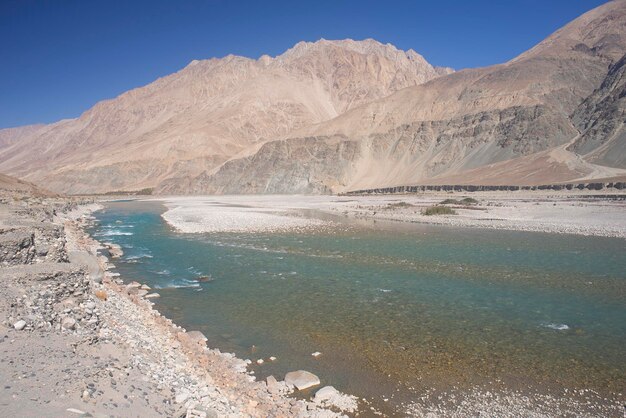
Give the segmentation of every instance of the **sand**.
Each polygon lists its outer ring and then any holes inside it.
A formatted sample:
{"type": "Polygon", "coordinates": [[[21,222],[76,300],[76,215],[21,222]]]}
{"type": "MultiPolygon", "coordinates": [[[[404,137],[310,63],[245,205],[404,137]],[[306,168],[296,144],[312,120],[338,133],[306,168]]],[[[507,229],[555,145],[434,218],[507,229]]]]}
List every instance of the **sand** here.
{"type": "Polygon", "coordinates": [[[597,198],[606,194],[587,192],[509,192],[441,193],[369,196],[252,195],[199,197],[172,197],[163,199],[168,209],[162,216],[172,226],[182,232],[258,232],[294,230],[327,226],[332,222],[322,216],[315,216],[315,212],[330,214],[356,219],[365,219],[471,227],[626,238],[626,200],[618,200],[619,193],[613,193],[610,198],[597,198]],[[445,198],[460,199],[467,196],[477,199],[478,203],[474,205],[449,205],[457,214],[426,216],[421,213],[424,209],[441,203],[445,198]],[[309,215],[308,220],[303,214],[309,215]]]}
{"type": "Polygon", "coordinates": [[[219,200],[185,198],[165,201],[170,209],[162,216],[167,222],[181,232],[186,233],[215,232],[274,232],[300,230],[316,226],[320,226],[325,223],[320,220],[296,216],[285,208],[243,207],[238,206],[224,207],[219,200]]]}

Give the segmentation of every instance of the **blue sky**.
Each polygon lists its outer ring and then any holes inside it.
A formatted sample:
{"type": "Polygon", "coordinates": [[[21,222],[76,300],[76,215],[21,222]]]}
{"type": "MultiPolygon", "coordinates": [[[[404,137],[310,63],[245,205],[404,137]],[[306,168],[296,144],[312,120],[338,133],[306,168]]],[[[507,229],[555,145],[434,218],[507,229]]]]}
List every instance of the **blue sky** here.
{"type": "Polygon", "coordinates": [[[77,116],[100,100],[114,97],[126,90],[146,84],[161,76],[177,71],[192,60],[223,56],[230,53],[256,58],[265,53],[275,56],[301,40],[313,41],[318,39],[369,38],[391,43],[402,49],[413,48],[434,65],[449,66],[457,69],[489,65],[506,61],[529,48],[577,16],[603,3],[599,0],[526,0],[406,1],[402,0],[316,1],[138,0],[133,1],[39,0],[0,0],[0,128],[36,123],[46,123],[77,116]]]}

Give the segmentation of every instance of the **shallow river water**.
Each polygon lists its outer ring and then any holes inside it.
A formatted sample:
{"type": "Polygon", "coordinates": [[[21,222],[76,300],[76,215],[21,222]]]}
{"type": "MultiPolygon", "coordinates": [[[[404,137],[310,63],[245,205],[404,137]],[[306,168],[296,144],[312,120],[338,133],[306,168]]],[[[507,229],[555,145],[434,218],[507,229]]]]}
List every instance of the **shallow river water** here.
{"type": "Polygon", "coordinates": [[[324,383],[389,406],[390,410],[429,391],[445,391],[479,386],[544,392],[588,388],[610,396],[626,388],[626,240],[617,239],[391,223],[358,223],[338,219],[335,227],[296,233],[243,233],[181,234],[170,228],[159,215],[166,209],[157,202],[113,202],[95,215],[99,222],[91,231],[97,239],[121,244],[125,254],[114,263],[124,279],[147,283],[161,294],[156,307],[181,326],[202,331],[209,338],[209,345],[254,360],[262,358],[267,362],[252,369],[259,378],[272,374],[280,379],[286,371],[304,369],[316,373],[324,383]],[[212,281],[197,283],[199,276],[209,276],[212,281]],[[317,350],[323,354],[317,358],[310,355],[317,350]],[[278,357],[274,363],[266,360],[271,356],[278,357]]]}

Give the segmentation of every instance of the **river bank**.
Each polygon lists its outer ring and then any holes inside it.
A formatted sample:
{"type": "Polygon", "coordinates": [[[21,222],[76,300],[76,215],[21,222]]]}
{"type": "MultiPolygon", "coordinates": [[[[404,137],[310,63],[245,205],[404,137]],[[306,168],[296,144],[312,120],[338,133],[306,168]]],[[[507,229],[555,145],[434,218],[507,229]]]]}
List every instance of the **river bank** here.
{"type": "Polygon", "coordinates": [[[329,390],[314,402],[288,397],[294,388],[278,380],[258,381],[247,370],[248,362],[206,346],[206,339],[198,332],[187,332],[152,308],[146,288],[111,273],[111,260],[98,252],[103,246],[83,232],[91,220],[90,213],[99,207],[84,200],[3,195],[0,217],[3,256],[1,269],[2,285],[0,292],[0,348],[2,355],[0,366],[4,387],[0,394],[0,411],[7,416],[160,416],[214,417],[219,416],[303,416],[326,417],[341,415],[335,404],[348,410],[356,408],[354,399],[329,390]]]}
{"type": "Polygon", "coordinates": [[[303,211],[316,211],[336,216],[373,221],[394,221],[400,223],[419,223],[468,228],[487,228],[491,229],[626,238],[626,196],[620,191],[605,192],[581,191],[524,191],[508,192],[489,192],[458,193],[448,192],[426,192],[418,194],[346,196],[314,196],[306,195],[283,196],[277,195],[170,197],[154,198],[165,203],[169,210],[164,213],[163,218],[176,229],[184,233],[215,232],[249,232],[297,230],[328,227],[333,218],[322,220],[301,215],[303,211]],[[434,207],[446,207],[455,213],[426,215],[425,210],[434,207]]]}
{"type": "MultiPolygon", "coordinates": [[[[207,347],[205,339],[198,332],[186,332],[153,308],[151,299],[158,290],[133,281],[133,277],[120,277],[112,271],[119,249],[108,252],[106,246],[86,234],[85,230],[93,220],[90,214],[100,207],[85,200],[5,196],[0,207],[0,223],[3,253],[1,272],[3,286],[0,292],[0,349],[3,353],[0,374],[8,377],[0,397],[0,410],[8,416],[190,416],[334,416],[341,413],[338,408],[326,409],[328,402],[313,402],[288,396],[291,389],[272,379],[257,381],[249,371],[249,362],[207,347]]],[[[195,232],[230,232],[233,224],[245,231],[256,231],[254,225],[262,224],[262,233],[293,231],[306,232],[316,228],[334,230],[340,226],[336,219],[347,217],[358,221],[397,220],[412,222],[421,215],[421,209],[441,203],[442,195],[348,198],[317,196],[276,197],[272,196],[178,198],[165,200],[169,208],[179,207],[178,216],[190,226],[201,225],[195,232]],[[216,214],[238,212],[227,223],[216,220],[216,214]],[[308,218],[309,210],[322,217],[312,222],[308,218]]],[[[564,392],[561,396],[520,393],[493,393],[481,388],[475,392],[423,393],[433,402],[406,406],[407,413],[416,416],[462,416],[481,413],[486,416],[546,416],[572,413],[582,416],[601,416],[616,413],[618,406],[614,399],[604,403],[594,391],[564,392]]],[[[531,200],[519,195],[503,200],[501,195],[494,197],[483,196],[477,205],[489,211],[512,208],[535,220],[534,227],[544,227],[550,218],[559,220],[559,205],[586,213],[571,222],[588,228],[592,235],[623,236],[623,201],[594,201],[587,197],[561,197],[558,202],[542,196],[531,200]]],[[[348,412],[356,406],[353,398],[342,396],[333,400],[348,412]]],[[[375,414],[362,399],[360,415],[375,414]]],[[[453,204],[454,208],[472,213],[477,210],[453,204]]],[[[388,296],[397,294],[379,288],[376,294],[388,296]]],[[[566,218],[553,232],[568,232],[560,226],[566,218]]],[[[508,223],[497,229],[510,229],[512,223],[508,223]]]]}
{"type": "MultiPolygon", "coordinates": [[[[624,293],[620,274],[609,267],[623,264],[620,256],[626,224],[624,202],[618,193],[605,198],[593,193],[471,193],[475,201],[464,201],[468,194],[431,193],[395,196],[218,196],[158,198],[167,208],[160,216],[173,228],[161,227],[122,240],[136,246],[148,236],[172,237],[181,253],[190,252],[183,241],[205,246],[197,255],[217,254],[205,264],[186,256],[186,262],[205,273],[210,271],[217,280],[205,290],[179,297],[194,309],[183,309],[179,316],[202,323],[193,313],[203,311],[203,300],[212,307],[222,286],[234,305],[254,304],[255,317],[268,318],[275,329],[282,320],[261,306],[278,302],[283,310],[302,304],[299,326],[319,340],[325,337],[335,345],[345,343],[352,351],[368,353],[366,361],[401,381],[415,377],[424,381],[428,374],[442,373],[417,390],[417,404],[404,409],[411,415],[460,416],[484,414],[488,416],[610,416],[620,412],[619,373],[603,381],[613,387],[599,392],[590,389],[591,357],[602,343],[592,337],[594,326],[603,342],[609,341],[600,329],[610,316],[601,307],[620,306],[612,296],[624,293]],[[428,391],[440,381],[454,375],[458,382],[474,381],[483,371],[488,381],[483,387],[428,391]],[[323,223],[305,228],[280,229],[280,218],[301,221],[312,218],[323,223]],[[552,376],[545,386],[529,384],[529,376],[542,369],[552,376]],[[235,234],[220,217],[229,218],[244,210],[246,214],[235,234]],[[456,215],[424,215],[421,211],[434,206],[455,209],[456,215]],[[227,272],[237,264],[238,275],[254,277],[238,286],[223,284],[238,281],[227,272]],[[256,230],[254,219],[277,222],[277,229],[256,230]],[[505,383],[495,383],[499,374],[513,376],[505,383]],[[247,286],[254,286],[254,300],[245,297],[247,286]],[[227,270],[219,269],[221,259],[232,261],[227,270]],[[315,318],[316,327],[306,327],[307,318],[315,318]],[[585,371],[575,377],[573,373],[583,363],[585,371]],[[314,307],[307,310],[302,301],[308,300],[314,307]],[[568,350],[574,347],[581,348],[577,355],[568,350]],[[174,210],[177,218],[167,217],[174,210]]],[[[186,273],[167,262],[151,269],[180,277],[186,273]]],[[[247,312],[220,306],[256,326],[263,326],[263,321],[250,320],[247,312]]],[[[119,207],[122,224],[139,222],[119,207]]],[[[295,325],[286,323],[282,332],[287,334],[295,325]]],[[[321,350],[331,359],[330,344],[321,350]]],[[[619,361],[603,365],[609,370],[619,361]]],[[[345,391],[362,396],[358,389],[345,391]]],[[[609,331],[619,333],[619,325],[609,331]]]]}

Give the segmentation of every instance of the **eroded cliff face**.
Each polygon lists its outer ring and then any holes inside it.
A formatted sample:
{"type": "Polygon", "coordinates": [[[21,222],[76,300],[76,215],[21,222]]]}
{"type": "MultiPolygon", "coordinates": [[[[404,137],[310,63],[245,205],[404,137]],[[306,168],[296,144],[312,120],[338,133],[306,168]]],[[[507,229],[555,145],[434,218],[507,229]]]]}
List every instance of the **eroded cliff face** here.
{"type": "Polygon", "coordinates": [[[626,168],[626,133],[624,127],[626,120],[626,54],[621,59],[611,66],[606,78],[598,89],[583,102],[573,115],[573,119],[581,132],[581,136],[567,149],[583,156],[591,162],[612,167],[626,168]]]}
{"type": "Polygon", "coordinates": [[[326,193],[365,188],[381,184],[412,184],[422,180],[477,167],[496,161],[508,160],[520,155],[529,155],[565,143],[578,132],[568,118],[550,112],[543,106],[511,108],[493,112],[485,112],[445,121],[426,121],[402,125],[384,133],[376,133],[360,139],[351,139],[345,135],[310,137],[268,142],[250,157],[230,160],[214,173],[202,175],[179,188],[174,184],[166,183],[158,190],[162,193],[182,194],[223,193],[326,193]]]}

